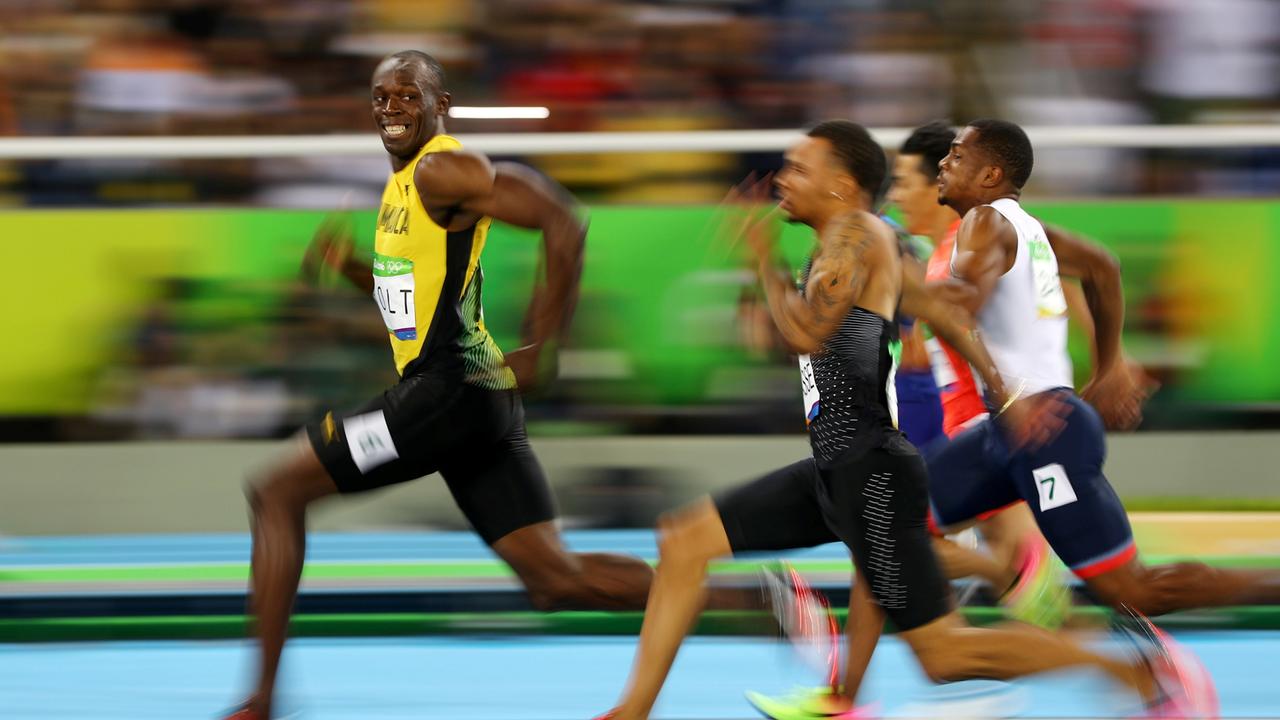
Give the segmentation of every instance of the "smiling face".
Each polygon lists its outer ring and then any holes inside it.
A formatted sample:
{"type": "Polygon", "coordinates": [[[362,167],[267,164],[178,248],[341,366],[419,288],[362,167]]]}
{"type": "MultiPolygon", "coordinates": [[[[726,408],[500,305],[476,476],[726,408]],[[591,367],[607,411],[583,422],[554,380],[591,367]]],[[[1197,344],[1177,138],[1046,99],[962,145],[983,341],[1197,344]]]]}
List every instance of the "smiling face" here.
{"type": "Polygon", "coordinates": [[[441,119],[448,111],[451,96],[438,87],[438,77],[421,63],[393,57],[380,64],[372,78],[371,97],[373,118],[378,128],[385,150],[395,158],[406,161],[412,159],[423,146],[440,131],[441,119]]]}

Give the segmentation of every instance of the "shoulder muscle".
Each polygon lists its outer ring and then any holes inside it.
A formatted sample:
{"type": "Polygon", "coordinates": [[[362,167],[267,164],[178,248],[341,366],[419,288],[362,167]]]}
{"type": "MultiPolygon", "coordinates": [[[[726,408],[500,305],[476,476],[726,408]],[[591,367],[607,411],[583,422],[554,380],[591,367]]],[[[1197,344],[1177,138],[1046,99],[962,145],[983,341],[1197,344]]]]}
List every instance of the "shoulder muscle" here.
{"type": "Polygon", "coordinates": [[[458,203],[489,194],[493,187],[496,175],[495,166],[483,155],[472,151],[460,150],[430,153],[420,160],[414,172],[414,182],[425,202],[429,199],[434,202],[427,204],[458,203]]]}

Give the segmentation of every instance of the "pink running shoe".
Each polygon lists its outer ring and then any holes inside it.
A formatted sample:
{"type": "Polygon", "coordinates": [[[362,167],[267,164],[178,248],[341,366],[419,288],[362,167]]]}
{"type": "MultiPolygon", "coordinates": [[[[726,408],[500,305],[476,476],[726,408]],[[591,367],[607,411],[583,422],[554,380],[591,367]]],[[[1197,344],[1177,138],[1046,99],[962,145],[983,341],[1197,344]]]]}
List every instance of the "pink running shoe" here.
{"type": "Polygon", "coordinates": [[[794,567],[784,561],[774,569],[764,569],[763,578],[770,606],[784,634],[802,660],[824,674],[821,679],[830,689],[838,686],[842,669],[842,650],[843,636],[838,622],[825,596],[813,588],[794,567]]]}
{"type": "Polygon", "coordinates": [[[1156,626],[1143,614],[1127,606],[1121,609],[1128,617],[1123,629],[1136,638],[1135,642],[1152,672],[1162,697],[1148,705],[1145,717],[1168,719],[1217,719],[1220,714],[1220,705],[1215,685],[1209,672],[1194,654],[1156,626]]]}

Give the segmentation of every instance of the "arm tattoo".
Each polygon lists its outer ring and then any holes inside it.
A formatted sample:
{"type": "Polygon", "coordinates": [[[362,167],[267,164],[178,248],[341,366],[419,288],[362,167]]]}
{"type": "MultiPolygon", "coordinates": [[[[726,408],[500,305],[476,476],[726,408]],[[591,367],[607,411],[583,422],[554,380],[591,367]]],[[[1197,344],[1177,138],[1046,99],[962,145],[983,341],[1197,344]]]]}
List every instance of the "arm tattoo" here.
{"type": "Polygon", "coordinates": [[[849,250],[850,259],[849,276],[849,281],[855,299],[860,295],[867,280],[868,270],[865,256],[875,236],[874,230],[866,225],[860,216],[854,215],[842,227],[840,231],[840,246],[849,250]]]}
{"type": "Polygon", "coordinates": [[[797,350],[818,345],[837,327],[844,315],[861,294],[867,280],[868,270],[865,257],[874,239],[874,231],[858,215],[848,219],[840,229],[838,237],[827,245],[811,268],[811,279],[803,297],[790,283],[783,272],[768,273],[764,278],[769,308],[781,333],[797,350]]]}

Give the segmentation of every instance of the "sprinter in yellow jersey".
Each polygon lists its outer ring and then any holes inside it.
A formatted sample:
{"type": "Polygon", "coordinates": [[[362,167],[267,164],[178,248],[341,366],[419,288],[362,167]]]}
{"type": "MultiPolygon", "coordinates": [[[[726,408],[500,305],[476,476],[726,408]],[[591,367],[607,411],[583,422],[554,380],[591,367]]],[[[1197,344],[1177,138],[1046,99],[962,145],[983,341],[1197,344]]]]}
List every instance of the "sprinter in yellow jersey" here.
{"type": "Polygon", "coordinates": [[[536,608],[642,608],[652,576],[649,565],[631,557],[567,552],[553,522],[557,513],[545,477],[528,443],[519,391],[535,382],[540,354],[563,333],[577,296],[585,231],[566,192],[524,167],[491,163],[446,134],[443,121],[451,103],[440,64],[427,54],[408,50],[382,60],[372,78],[372,114],[393,167],[378,212],[374,256],[366,261],[352,255],[350,237],[322,229],[304,259],[304,274],[313,275],[324,262],[374,297],[385,321],[400,382],[354,413],[329,413],[306,429],[306,437],[249,486],[253,537],[252,604],[261,651],[255,694],[230,717],[243,720],[270,719],[275,678],[303,562],[306,511],[311,502],[332,494],[361,492],[439,472],[474,529],[519,576],[536,608]],[[486,329],[481,308],[481,255],[492,219],[542,231],[546,278],[532,298],[522,346],[504,357],[486,329]]]}

